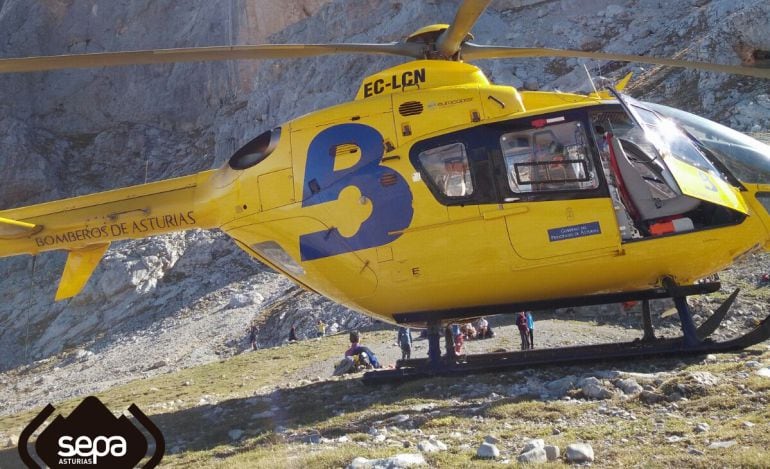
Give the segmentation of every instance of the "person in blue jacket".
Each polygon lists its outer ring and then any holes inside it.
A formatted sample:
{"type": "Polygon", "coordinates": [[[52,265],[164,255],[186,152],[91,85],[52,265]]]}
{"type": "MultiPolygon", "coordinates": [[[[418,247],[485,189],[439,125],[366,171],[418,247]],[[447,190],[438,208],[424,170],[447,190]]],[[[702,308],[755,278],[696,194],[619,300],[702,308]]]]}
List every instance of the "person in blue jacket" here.
{"type": "Polygon", "coordinates": [[[534,321],[532,313],[528,310],[526,313],[527,324],[529,332],[529,345],[530,349],[534,349],[534,340],[533,336],[534,328],[534,321]]]}
{"type": "Polygon", "coordinates": [[[412,341],[411,332],[409,328],[405,327],[399,327],[398,332],[398,343],[401,349],[402,353],[402,360],[406,360],[410,359],[412,345],[412,341]]]}

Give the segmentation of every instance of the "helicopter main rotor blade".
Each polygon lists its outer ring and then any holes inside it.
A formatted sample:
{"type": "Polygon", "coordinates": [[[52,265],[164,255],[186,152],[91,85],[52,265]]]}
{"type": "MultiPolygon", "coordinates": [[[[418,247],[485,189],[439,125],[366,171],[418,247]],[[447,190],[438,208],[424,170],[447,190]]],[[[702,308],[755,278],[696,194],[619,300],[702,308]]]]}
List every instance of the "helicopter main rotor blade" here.
{"type": "Polygon", "coordinates": [[[770,69],[716,64],[712,63],[635,55],[596,52],[546,48],[521,48],[501,46],[489,46],[465,43],[462,48],[462,58],[468,61],[484,59],[517,58],[556,57],[585,58],[603,60],[644,63],[727,73],[763,78],[770,78],[770,69]]]}
{"type": "Polygon", "coordinates": [[[436,42],[436,49],[444,58],[449,58],[459,51],[462,43],[480,16],[492,0],[465,0],[459,8],[454,20],[447,30],[440,35],[436,42]]]}
{"type": "Polygon", "coordinates": [[[343,44],[300,44],[223,46],[112,52],[18,58],[0,58],[0,73],[14,73],[56,70],[74,68],[91,68],[147,64],[207,61],[275,59],[280,58],[297,58],[346,53],[385,54],[405,56],[415,58],[422,58],[425,54],[420,44],[395,42],[384,44],[365,44],[361,43],[343,44]]]}

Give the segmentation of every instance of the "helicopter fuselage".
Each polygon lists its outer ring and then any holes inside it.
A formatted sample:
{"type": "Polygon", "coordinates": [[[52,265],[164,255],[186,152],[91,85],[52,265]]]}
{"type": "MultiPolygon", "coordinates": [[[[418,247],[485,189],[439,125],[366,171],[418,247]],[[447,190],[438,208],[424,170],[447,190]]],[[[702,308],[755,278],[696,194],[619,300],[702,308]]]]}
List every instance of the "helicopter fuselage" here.
{"type": "Polygon", "coordinates": [[[232,237],[243,250],[304,286],[351,308],[393,323],[404,313],[457,309],[650,288],[669,277],[685,285],[720,271],[741,256],[768,245],[768,214],[754,194],[770,191],[770,185],[738,185],[677,158],[648,158],[627,139],[614,142],[607,126],[625,127],[622,107],[606,93],[583,95],[549,92],[520,92],[513,87],[492,85],[477,67],[459,62],[414,61],[365,78],[355,100],[297,118],[251,141],[220,169],[126,189],[0,212],[0,255],[67,249],[71,252],[63,282],[73,284],[58,296],[72,296],[84,283],[111,241],[194,228],[219,228],[232,237]],[[633,197],[614,172],[621,158],[629,164],[645,164],[654,170],[647,178],[651,183],[652,216],[633,208],[633,197]],[[669,207],[682,205],[681,214],[669,207]]]}
{"type": "MultiPolygon", "coordinates": [[[[522,193],[518,198],[500,189],[508,183],[500,138],[513,130],[536,125],[544,132],[552,125],[574,122],[585,130],[589,125],[588,110],[606,108],[606,97],[518,91],[510,87],[490,85],[476,67],[455,62],[427,63],[412,62],[365,79],[356,101],[314,113],[281,126],[280,140],[272,153],[253,168],[231,176],[239,194],[231,204],[239,213],[219,225],[246,251],[309,288],[350,307],[394,323],[400,313],[511,303],[654,287],[666,276],[688,284],[722,269],[742,255],[763,245],[767,239],[766,214],[757,202],[747,208],[748,215],[724,219],[698,229],[623,240],[615,207],[619,203],[610,196],[591,131],[583,136],[593,162],[593,183],[578,182],[566,190],[522,193]],[[471,171],[472,193],[457,197],[445,194],[437,181],[431,179],[430,158],[420,159],[434,148],[443,148],[462,145],[471,171]]],[[[734,188],[720,187],[732,197],[744,197],[734,188]]]]}

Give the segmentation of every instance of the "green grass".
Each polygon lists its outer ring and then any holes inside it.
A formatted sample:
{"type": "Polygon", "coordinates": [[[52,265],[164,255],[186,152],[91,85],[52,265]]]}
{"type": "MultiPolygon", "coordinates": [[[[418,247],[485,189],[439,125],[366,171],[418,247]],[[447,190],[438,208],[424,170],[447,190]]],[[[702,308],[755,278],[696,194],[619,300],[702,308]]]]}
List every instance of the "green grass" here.
{"type": "MultiPolygon", "coordinates": [[[[337,358],[346,345],[346,336],[336,336],[317,341],[304,341],[278,349],[250,352],[219,362],[134,382],[97,394],[115,412],[135,402],[163,430],[168,450],[162,464],[168,467],[226,467],[335,468],[347,466],[355,457],[378,458],[417,452],[417,443],[433,434],[450,447],[447,452],[425,455],[430,467],[495,467],[499,462],[478,460],[474,455],[485,435],[497,435],[502,457],[514,462],[526,439],[539,438],[564,450],[568,444],[584,440],[594,447],[597,467],[766,467],[770,457],[770,379],[758,377],[743,365],[747,359],[770,364],[770,353],[763,344],[743,355],[718,355],[716,361],[658,361],[655,368],[673,374],[657,387],[668,392],[680,386],[688,391],[687,400],[677,402],[675,407],[666,402],[649,405],[636,398],[604,401],[562,400],[544,402],[533,396],[506,397],[503,391],[533,375],[544,381],[590,372],[590,367],[548,368],[542,371],[417,380],[398,386],[365,387],[358,378],[298,383],[296,378],[313,361],[337,358]],[[717,386],[701,388],[687,376],[694,371],[709,371],[721,380],[717,386]],[[468,390],[479,386],[502,395],[492,402],[468,390]],[[376,443],[369,433],[371,428],[388,429],[386,442],[376,443]],[[735,440],[733,448],[708,450],[709,442],[735,440]],[[609,415],[605,408],[629,411],[636,419],[609,415]],[[232,441],[227,433],[234,428],[244,431],[240,441],[232,441]],[[694,426],[702,421],[710,425],[708,432],[695,433],[694,426]],[[318,444],[305,443],[312,434],[327,439],[318,444]],[[398,415],[408,415],[407,423],[395,424],[398,415]],[[704,456],[689,453],[689,447],[705,452],[704,456]],[[734,378],[741,371],[749,373],[749,378],[734,378]],[[214,403],[199,404],[204,395],[214,403]],[[672,435],[682,440],[670,442],[672,435]]],[[[18,434],[40,409],[0,418],[0,432],[18,434]]],[[[21,467],[14,447],[0,451],[0,467],[21,467]]],[[[79,398],[54,404],[65,416],[83,399],[79,398]]],[[[615,366],[626,371],[645,371],[645,361],[615,366]]],[[[391,332],[373,333],[372,342],[393,340],[391,332]]]]}

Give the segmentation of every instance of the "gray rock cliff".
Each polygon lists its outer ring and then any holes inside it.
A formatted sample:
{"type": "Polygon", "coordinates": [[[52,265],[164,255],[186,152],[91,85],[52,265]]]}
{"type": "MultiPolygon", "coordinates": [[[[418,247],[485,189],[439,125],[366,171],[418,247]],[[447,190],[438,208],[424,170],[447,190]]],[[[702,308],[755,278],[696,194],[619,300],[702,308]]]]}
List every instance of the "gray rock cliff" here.
{"type": "MultiPolygon", "coordinates": [[[[0,205],[3,209],[182,175],[222,165],[235,149],[263,131],[304,113],[352,99],[363,77],[402,61],[394,57],[342,55],[298,60],[141,66],[0,76],[0,205]]],[[[211,357],[242,346],[232,342],[265,307],[280,308],[280,319],[261,335],[268,345],[280,342],[295,321],[308,334],[318,315],[347,326],[364,326],[370,321],[310,293],[298,293],[291,283],[250,259],[219,232],[192,232],[113,244],[82,294],[70,301],[52,302],[65,257],[62,253],[0,259],[0,371],[78,347],[108,347],[171,318],[202,317],[227,327],[205,339],[211,357]],[[233,322],[216,316],[232,310],[233,322]]],[[[78,1],[0,0],[0,55],[8,57],[194,46],[265,43],[386,42],[397,40],[423,26],[452,20],[458,2],[370,0],[289,0],[280,3],[261,0],[78,1]]],[[[585,49],[737,64],[751,60],[755,51],[770,51],[770,4],[763,0],[689,0],[676,3],[647,0],[616,2],[609,0],[570,1],[496,0],[473,29],[478,43],[585,49]]],[[[594,74],[618,79],[630,70],[636,73],[629,90],[633,96],[686,109],[744,131],[759,132],[770,130],[770,81],[682,69],[567,59],[479,61],[491,80],[520,87],[584,91],[590,88],[583,64],[594,74]]]]}

